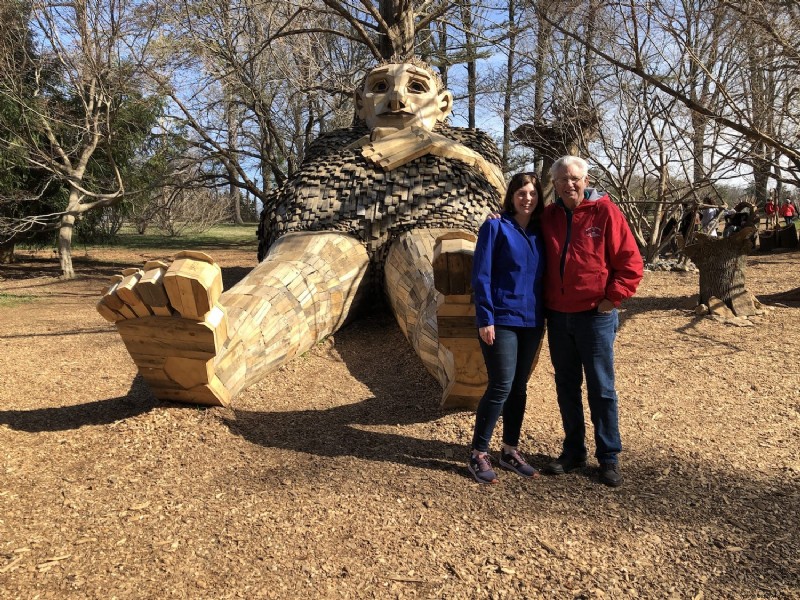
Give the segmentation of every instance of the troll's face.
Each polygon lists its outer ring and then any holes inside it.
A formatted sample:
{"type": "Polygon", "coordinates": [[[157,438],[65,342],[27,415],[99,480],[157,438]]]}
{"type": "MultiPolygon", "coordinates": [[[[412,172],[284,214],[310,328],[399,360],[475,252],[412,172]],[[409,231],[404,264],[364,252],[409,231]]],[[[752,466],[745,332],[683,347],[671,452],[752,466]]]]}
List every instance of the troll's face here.
{"type": "Polygon", "coordinates": [[[367,75],[363,88],[356,93],[356,103],[359,117],[363,119],[371,130],[378,127],[398,130],[416,126],[431,131],[438,121],[442,121],[451,113],[453,97],[450,91],[439,91],[435,77],[426,70],[409,63],[398,63],[378,66],[367,75]]]}

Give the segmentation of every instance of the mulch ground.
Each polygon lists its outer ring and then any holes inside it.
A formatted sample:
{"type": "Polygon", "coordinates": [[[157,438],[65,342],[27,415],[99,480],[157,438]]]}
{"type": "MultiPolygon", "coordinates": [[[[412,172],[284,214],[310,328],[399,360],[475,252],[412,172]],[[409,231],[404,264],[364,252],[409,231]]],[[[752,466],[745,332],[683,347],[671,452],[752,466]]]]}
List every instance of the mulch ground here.
{"type": "MultiPolygon", "coordinates": [[[[30,300],[0,311],[0,598],[282,598],[589,598],[800,599],[800,307],[780,295],[799,286],[800,251],[753,255],[748,261],[748,288],[771,308],[750,327],[736,327],[695,315],[697,273],[648,272],[636,297],[625,305],[617,348],[625,484],[615,491],[598,484],[595,465],[580,473],[528,481],[504,471],[498,486],[479,486],[464,468],[474,415],[438,409],[441,391],[411,351],[391,317],[380,311],[362,318],[242,393],[229,409],[208,409],[158,402],[142,383],[115,330],[93,307],[109,274],[164,254],[94,250],[76,253],[78,280],[62,281],[50,253],[22,253],[17,264],[0,266],[0,293],[30,300]]],[[[539,467],[559,452],[562,433],[555,398],[552,369],[545,350],[530,383],[522,447],[539,467]]],[[[255,249],[209,250],[222,265],[228,286],[255,265],[255,249]]]]}

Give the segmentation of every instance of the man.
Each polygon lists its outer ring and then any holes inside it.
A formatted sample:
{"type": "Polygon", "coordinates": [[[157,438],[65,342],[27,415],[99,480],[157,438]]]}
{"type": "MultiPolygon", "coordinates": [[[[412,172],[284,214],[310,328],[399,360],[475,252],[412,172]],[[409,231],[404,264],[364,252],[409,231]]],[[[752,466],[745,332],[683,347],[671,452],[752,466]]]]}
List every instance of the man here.
{"type": "Polygon", "coordinates": [[[764,209],[766,216],[766,228],[769,229],[775,227],[777,224],[777,206],[771,194],[765,204],[764,209]]]}
{"type": "Polygon", "coordinates": [[[622,213],[610,200],[608,195],[588,187],[588,164],[577,156],[564,156],[555,162],[550,170],[557,201],[547,206],[542,217],[542,226],[546,255],[545,303],[550,354],[555,373],[556,390],[565,436],[561,455],[543,469],[546,474],[557,475],[585,467],[587,454],[581,388],[585,375],[589,407],[594,428],[595,455],[600,465],[600,481],[614,488],[623,482],[618,460],[621,449],[615,381],[613,347],[618,327],[617,307],[634,293],[643,275],[643,262],[632,234],[622,213]]]}

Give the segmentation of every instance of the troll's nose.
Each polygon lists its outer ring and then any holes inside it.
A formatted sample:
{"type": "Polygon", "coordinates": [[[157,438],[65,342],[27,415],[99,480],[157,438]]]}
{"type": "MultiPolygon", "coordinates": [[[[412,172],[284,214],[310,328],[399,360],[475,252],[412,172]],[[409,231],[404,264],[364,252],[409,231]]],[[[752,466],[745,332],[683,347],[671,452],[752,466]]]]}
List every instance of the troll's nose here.
{"type": "Polygon", "coordinates": [[[396,111],[401,110],[405,108],[405,94],[398,90],[396,90],[391,94],[389,104],[391,110],[396,111]]]}

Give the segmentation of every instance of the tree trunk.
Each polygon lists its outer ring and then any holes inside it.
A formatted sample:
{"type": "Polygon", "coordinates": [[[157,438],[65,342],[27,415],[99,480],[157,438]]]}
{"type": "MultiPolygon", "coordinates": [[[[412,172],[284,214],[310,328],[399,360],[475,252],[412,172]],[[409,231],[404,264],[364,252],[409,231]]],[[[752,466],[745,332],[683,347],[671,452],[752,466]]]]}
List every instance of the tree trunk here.
{"type": "Polygon", "coordinates": [[[63,279],[71,279],[75,278],[75,274],[71,256],[71,244],[74,227],[75,217],[70,214],[62,217],[59,231],[58,244],[59,259],[62,272],[63,279]]]}
{"type": "Polygon", "coordinates": [[[4,244],[0,244],[0,264],[9,264],[14,262],[14,255],[15,243],[12,241],[4,244]]]}
{"type": "Polygon", "coordinates": [[[241,210],[241,193],[239,187],[231,183],[230,190],[230,194],[232,206],[233,219],[233,223],[237,225],[243,225],[244,223],[241,210]]]}
{"type": "Polygon", "coordinates": [[[511,149],[511,113],[512,101],[515,93],[514,88],[515,77],[514,76],[514,65],[516,58],[516,42],[517,32],[515,24],[516,22],[516,8],[514,0],[509,0],[508,7],[509,28],[507,61],[506,64],[506,76],[504,94],[504,107],[502,120],[503,124],[502,155],[502,164],[504,171],[508,169],[509,160],[511,149]]]}
{"type": "Polygon", "coordinates": [[[464,50],[466,59],[467,75],[467,89],[468,111],[467,119],[469,128],[476,128],[477,88],[477,62],[476,36],[474,29],[474,17],[473,13],[474,7],[470,2],[462,2],[461,7],[461,13],[462,23],[464,28],[465,46],[464,50]]]}
{"type": "MultiPolygon", "coordinates": [[[[235,163],[239,161],[238,145],[238,136],[239,122],[237,108],[233,100],[229,86],[226,85],[225,90],[226,98],[225,109],[228,128],[228,146],[230,150],[232,161],[235,163]]],[[[229,188],[229,195],[231,202],[233,223],[239,225],[243,224],[241,213],[241,195],[239,186],[237,185],[238,179],[238,175],[234,169],[228,167],[228,174],[230,179],[229,188]]]]}
{"type": "Polygon", "coordinates": [[[379,0],[379,13],[388,26],[388,31],[382,32],[379,41],[379,47],[382,57],[387,59],[395,55],[406,57],[412,56],[414,52],[414,12],[410,5],[393,0],[379,0]]]}
{"type": "Polygon", "coordinates": [[[701,234],[696,234],[694,243],[684,247],[683,253],[693,261],[699,270],[699,300],[701,304],[710,305],[714,298],[721,300],[731,309],[736,316],[749,316],[757,313],[757,302],[746,288],[745,279],[746,259],[752,247],[751,239],[755,232],[754,227],[746,227],[727,238],[714,238],[701,234]]]}

